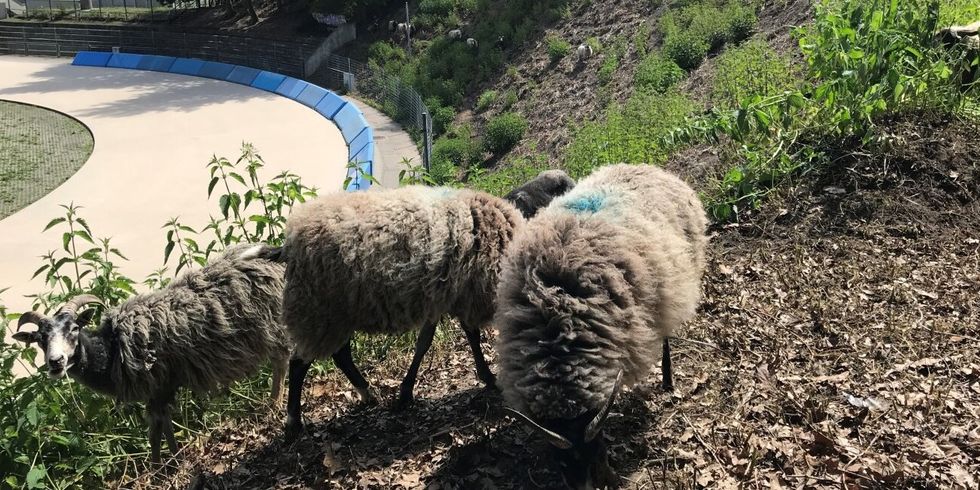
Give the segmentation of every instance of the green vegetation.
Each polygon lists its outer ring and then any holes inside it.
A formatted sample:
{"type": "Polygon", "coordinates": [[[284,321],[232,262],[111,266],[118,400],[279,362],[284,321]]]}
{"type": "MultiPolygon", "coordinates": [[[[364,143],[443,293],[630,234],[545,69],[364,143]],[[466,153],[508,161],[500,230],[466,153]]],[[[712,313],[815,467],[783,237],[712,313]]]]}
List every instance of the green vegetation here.
{"type": "Polygon", "coordinates": [[[478,98],[476,104],[476,111],[481,112],[485,111],[491,107],[496,101],[498,97],[497,91],[491,90],[487,90],[482,93],[478,98]]]}
{"type": "Polygon", "coordinates": [[[642,89],[651,90],[657,92],[664,92],[684,78],[685,72],[673,61],[664,57],[657,53],[651,53],[644,58],[638,66],[635,76],[635,84],[638,89],[642,89]]]}
{"type": "Polygon", "coordinates": [[[707,0],[687,4],[680,9],[670,11],[660,19],[660,29],[664,33],[663,54],[673,60],[682,68],[689,71],[699,66],[709,52],[717,51],[726,43],[738,42],[747,38],[758,22],[753,7],[744,3],[740,0],[733,0],[726,2],[718,2],[707,0]]]}
{"type": "Polygon", "coordinates": [[[527,129],[527,122],[524,117],[516,113],[510,112],[501,114],[489,120],[486,125],[484,139],[484,146],[491,154],[498,155],[502,154],[510,150],[518,144],[523,137],[527,129]]]}
{"type": "Polygon", "coordinates": [[[663,143],[660,137],[683,123],[692,113],[696,104],[676,91],[663,94],[651,92],[641,92],[633,96],[623,107],[611,106],[602,120],[587,123],[578,129],[562,160],[565,168],[573,178],[583,177],[599,166],[623,162],[651,163],[655,164],[664,162],[670,148],[663,143]]]}
{"type": "Polygon", "coordinates": [[[60,185],[72,175],[86,162],[92,151],[94,143],[92,135],[87,128],[75,119],[51,110],[20,103],[0,101],[0,220],[42,197],[60,185]]]}
{"type": "Polygon", "coordinates": [[[799,74],[792,64],[792,60],[788,56],[776,54],[763,40],[752,40],[740,46],[726,50],[716,61],[715,77],[711,92],[710,101],[713,106],[724,109],[735,109],[740,102],[752,95],[767,97],[798,88],[800,83],[799,74]]]}
{"type": "Polygon", "coordinates": [[[546,39],[547,51],[551,62],[554,63],[569,55],[571,51],[571,44],[565,40],[555,36],[550,36],[546,39]]]}
{"type": "Polygon", "coordinates": [[[619,67],[620,61],[626,54],[626,44],[624,38],[617,38],[611,48],[607,52],[598,72],[599,83],[603,85],[608,84],[619,67]]]}

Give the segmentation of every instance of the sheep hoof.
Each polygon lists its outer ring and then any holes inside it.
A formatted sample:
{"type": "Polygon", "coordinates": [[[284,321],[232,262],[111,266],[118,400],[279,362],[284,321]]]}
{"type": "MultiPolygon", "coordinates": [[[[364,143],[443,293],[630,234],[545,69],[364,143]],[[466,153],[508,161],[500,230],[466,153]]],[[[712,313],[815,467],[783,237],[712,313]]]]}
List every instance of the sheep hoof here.
{"type": "Polygon", "coordinates": [[[284,432],[284,438],[286,443],[291,443],[297,440],[302,433],[304,428],[302,422],[298,420],[291,420],[287,419],[287,421],[284,432]]]}
{"type": "Polygon", "coordinates": [[[398,399],[395,402],[392,407],[394,411],[401,411],[405,410],[411,406],[414,402],[414,397],[410,392],[407,396],[404,394],[400,395],[398,399]]]}
{"type": "Polygon", "coordinates": [[[362,389],[357,389],[358,394],[361,405],[372,406],[379,404],[378,398],[367,388],[362,389]]]}

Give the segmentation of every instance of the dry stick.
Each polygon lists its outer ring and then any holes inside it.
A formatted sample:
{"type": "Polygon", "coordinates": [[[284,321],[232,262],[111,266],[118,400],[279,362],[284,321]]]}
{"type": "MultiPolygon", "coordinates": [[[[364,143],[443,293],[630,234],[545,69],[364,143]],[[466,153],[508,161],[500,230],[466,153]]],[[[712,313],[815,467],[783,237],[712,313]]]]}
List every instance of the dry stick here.
{"type": "Polygon", "coordinates": [[[725,465],[721,462],[720,458],[716,455],[713,449],[703,440],[698,432],[685,414],[682,413],[681,416],[691,429],[693,434],[698,441],[709,453],[712,457],[720,466],[725,467],[725,465]]]}

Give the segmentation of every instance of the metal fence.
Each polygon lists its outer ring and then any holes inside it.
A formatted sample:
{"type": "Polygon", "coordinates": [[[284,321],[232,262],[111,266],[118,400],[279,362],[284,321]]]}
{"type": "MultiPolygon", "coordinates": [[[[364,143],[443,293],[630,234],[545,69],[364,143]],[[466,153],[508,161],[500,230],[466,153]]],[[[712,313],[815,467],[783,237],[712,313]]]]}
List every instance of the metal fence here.
{"type": "Polygon", "coordinates": [[[422,157],[425,168],[429,168],[432,143],[432,125],[431,116],[419,93],[400,79],[385,72],[378,67],[334,54],[330,54],[317,72],[312,75],[312,82],[334,89],[341,89],[350,93],[375,102],[380,105],[380,109],[398,122],[422,142],[422,157]]]}
{"type": "Polygon", "coordinates": [[[319,40],[301,41],[285,41],[226,34],[211,34],[169,31],[154,28],[106,25],[65,26],[41,23],[10,21],[0,21],[0,54],[17,54],[43,56],[70,56],[82,50],[109,51],[116,47],[121,51],[142,54],[152,54],[196,58],[242,65],[276,72],[302,78],[306,76],[305,70],[306,60],[319,44],[319,40]]]}
{"type": "MultiPolygon", "coordinates": [[[[199,8],[214,7],[214,0],[176,0],[165,5],[158,0],[0,0],[0,9],[15,18],[46,20],[73,20],[77,21],[94,20],[137,20],[147,22],[170,20],[184,12],[199,8]]],[[[5,17],[0,12],[0,19],[5,17]]]]}

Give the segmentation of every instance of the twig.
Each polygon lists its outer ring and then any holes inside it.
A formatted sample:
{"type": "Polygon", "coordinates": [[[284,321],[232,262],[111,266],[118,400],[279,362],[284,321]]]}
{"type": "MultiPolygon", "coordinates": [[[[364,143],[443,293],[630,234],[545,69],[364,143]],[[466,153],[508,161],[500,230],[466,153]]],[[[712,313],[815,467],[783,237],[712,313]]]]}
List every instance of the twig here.
{"type": "Polygon", "coordinates": [[[693,434],[698,441],[709,453],[712,457],[720,466],[724,467],[726,466],[715,453],[713,449],[703,440],[698,432],[685,414],[681,413],[681,416],[691,429],[693,434]]]}

